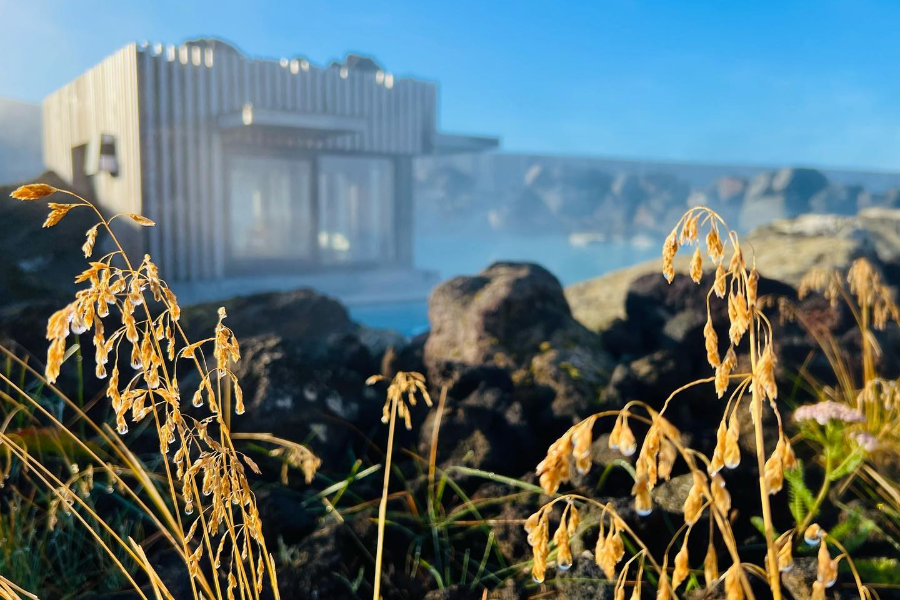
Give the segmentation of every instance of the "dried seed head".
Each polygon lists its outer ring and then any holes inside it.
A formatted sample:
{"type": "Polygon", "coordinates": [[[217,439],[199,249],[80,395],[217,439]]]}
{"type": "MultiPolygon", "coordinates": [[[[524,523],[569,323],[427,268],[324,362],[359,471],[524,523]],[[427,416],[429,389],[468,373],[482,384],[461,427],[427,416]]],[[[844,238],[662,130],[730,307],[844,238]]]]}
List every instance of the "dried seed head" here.
{"type": "Polygon", "coordinates": [[[703,331],[705,343],[705,347],[707,354],[707,359],[712,368],[717,368],[721,363],[718,348],[718,338],[714,327],[713,327],[711,315],[709,313],[703,331]]]}
{"type": "Polygon", "coordinates": [[[737,363],[737,358],[733,346],[730,346],[724,357],[720,365],[716,368],[715,379],[715,388],[718,398],[722,398],[727,390],[731,373],[737,363]]]}
{"type": "Polygon", "coordinates": [[[678,455],[677,447],[672,442],[667,439],[662,440],[658,460],[658,474],[660,478],[666,481],[670,479],[673,468],[678,455]]]}
{"type": "Polygon", "coordinates": [[[812,585],[811,600],[825,600],[825,585],[821,581],[815,580],[812,585]]]}
{"type": "Polygon", "coordinates": [[[750,319],[750,315],[747,306],[747,302],[745,296],[740,292],[729,294],[728,305],[728,310],[730,322],[729,336],[733,345],[737,346],[749,327],[750,319]]]}
{"type": "Polygon", "coordinates": [[[595,419],[591,417],[575,427],[572,438],[573,448],[573,455],[578,466],[579,473],[585,474],[589,468],[591,463],[591,448],[593,440],[592,432],[595,419]],[[580,468],[585,466],[585,469],[580,468]]]}
{"type": "Polygon", "coordinates": [[[61,365],[64,359],[66,346],[64,338],[59,338],[52,341],[48,349],[48,353],[47,362],[45,370],[45,375],[50,384],[55,383],[59,376],[61,365]]]}
{"type": "Polygon", "coordinates": [[[702,281],[702,256],[699,246],[695,250],[690,263],[690,275],[693,281],[698,284],[702,281]]]}
{"type": "Polygon", "coordinates": [[[672,575],[672,587],[677,588],[686,579],[689,574],[689,567],[688,540],[688,536],[686,535],[681,548],[676,555],[674,562],[674,569],[672,575]]]}
{"type": "Polygon", "coordinates": [[[569,480],[569,457],[572,452],[572,430],[570,430],[550,446],[547,456],[537,465],[536,470],[541,486],[547,494],[555,494],[561,483],[569,480]]]}
{"type": "Polygon", "coordinates": [[[704,561],[704,574],[706,586],[710,588],[719,577],[717,554],[711,537],[709,543],[704,561]]]}
{"type": "Polygon", "coordinates": [[[716,270],[713,288],[715,294],[720,299],[725,297],[727,286],[727,275],[725,270],[721,263],[719,263],[716,270]]]}
{"type": "Polygon", "coordinates": [[[728,434],[728,430],[726,426],[724,417],[720,422],[717,431],[717,440],[710,463],[708,467],[708,472],[710,476],[716,475],[725,465],[725,450],[728,434]]]}
{"type": "Polygon", "coordinates": [[[65,204],[49,203],[50,212],[42,227],[47,228],[52,227],[59,223],[66,215],[70,210],[80,205],[77,204],[65,204]]]}
{"type": "Polygon", "coordinates": [[[673,230],[666,239],[663,248],[663,267],[662,271],[664,276],[670,284],[674,278],[674,270],[673,261],[679,247],[675,231],[673,230]]]}
{"type": "Polygon", "coordinates": [[[823,529],[816,523],[813,523],[808,526],[804,533],[804,541],[811,546],[815,546],[819,544],[825,533],[823,529]]]}
{"type": "Polygon", "coordinates": [[[648,431],[636,462],[636,470],[637,478],[646,477],[648,490],[653,488],[656,484],[658,479],[658,464],[657,459],[660,452],[660,432],[659,427],[655,421],[648,431]]]}
{"type": "Polygon", "coordinates": [[[11,193],[12,198],[24,201],[30,201],[37,200],[50,195],[58,191],[57,189],[49,185],[41,183],[37,183],[35,184],[29,184],[21,186],[11,193]]]}
{"type": "MultiPolygon", "coordinates": [[[[557,567],[563,571],[570,569],[573,563],[573,558],[568,536],[567,534],[560,537],[557,543],[557,567]]],[[[562,529],[563,524],[561,524],[562,529]]]]}
{"type": "Polygon", "coordinates": [[[737,272],[741,270],[745,269],[746,266],[740,246],[735,244],[734,251],[731,260],[729,264],[729,271],[733,272],[737,272]]]}
{"type": "Polygon", "coordinates": [[[656,600],[667,600],[671,595],[671,591],[669,582],[667,578],[664,573],[659,579],[656,594],[656,600]]]}
{"type": "Polygon", "coordinates": [[[615,567],[621,560],[624,555],[624,545],[618,525],[614,519],[609,530],[605,537],[602,528],[600,532],[595,550],[595,561],[597,565],[604,573],[607,578],[611,580],[615,577],[615,567]]]}
{"type": "Polygon", "coordinates": [[[632,491],[635,501],[635,511],[640,516],[647,516],[651,514],[653,509],[652,498],[646,475],[639,476],[634,485],[632,491]]]}
{"type": "Polygon", "coordinates": [[[594,551],[594,556],[596,565],[603,570],[608,580],[609,579],[613,579],[615,573],[614,569],[615,565],[609,565],[606,563],[607,550],[606,546],[607,538],[603,528],[602,519],[601,521],[601,525],[594,551]],[[612,571],[608,570],[609,567],[612,571]]]}
{"type": "Polygon", "coordinates": [[[826,544],[823,540],[819,547],[817,562],[817,580],[823,584],[825,588],[832,587],[836,581],[838,572],[838,560],[832,560],[826,544]]]}
{"type": "Polygon", "coordinates": [[[793,539],[793,535],[788,535],[780,541],[780,545],[778,548],[777,557],[778,567],[780,572],[789,572],[793,567],[792,543],[793,539]]]}
{"type": "Polygon", "coordinates": [[[741,458],[739,442],[739,438],[740,426],[736,411],[731,415],[727,432],[725,438],[723,460],[726,468],[733,469],[739,466],[741,458]]]}
{"type": "Polygon", "coordinates": [[[752,312],[757,302],[759,274],[756,268],[754,266],[749,273],[746,286],[747,298],[747,303],[750,310],[752,312]]]}
{"type": "Polygon", "coordinates": [[[785,470],[793,469],[797,467],[797,461],[796,456],[788,439],[782,436],[781,442],[783,443],[782,460],[783,466],[785,470]]]}
{"type": "Polygon", "coordinates": [[[532,535],[537,529],[540,522],[541,510],[529,516],[525,523],[524,529],[528,535],[528,543],[533,545],[532,535]]]}
{"type": "Polygon", "coordinates": [[[712,496],[713,504],[716,508],[723,516],[727,516],[731,507],[731,496],[725,486],[725,482],[720,474],[716,474],[712,478],[710,489],[712,496]]]}
{"type": "Polygon", "coordinates": [[[615,422],[608,439],[608,447],[612,450],[618,450],[621,436],[623,414],[620,413],[615,422]]]}
{"type": "Polygon", "coordinates": [[[734,564],[726,571],[725,580],[726,600],[743,600],[744,596],[744,591],[741,583],[740,570],[741,568],[739,564],[734,564]]]}
{"type": "Polygon", "coordinates": [[[702,472],[694,470],[693,473],[693,484],[685,500],[683,510],[685,523],[692,525],[698,521],[701,515],[703,504],[703,499],[702,492],[705,482],[702,472]]]}
{"type": "Polygon", "coordinates": [[[623,418],[621,428],[618,444],[619,451],[625,456],[631,456],[636,452],[637,446],[635,437],[627,422],[627,418],[623,418]]]}
{"type": "Polygon", "coordinates": [[[766,486],[770,495],[774,495],[782,490],[784,478],[784,467],[782,458],[783,446],[776,444],[776,449],[766,462],[764,470],[764,475],[766,486]]]}
{"type": "Polygon", "coordinates": [[[580,523],[580,516],[576,507],[573,503],[570,506],[569,517],[567,520],[567,532],[570,537],[575,534],[580,523]]]}
{"type": "Polygon", "coordinates": [[[544,582],[547,563],[547,558],[549,554],[549,524],[546,516],[543,516],[536,531],[532,535],[533,542],[532,545],[534,560],[533,566],[531,572],[535,582],[540,583],[544,582]]]}
{"type": "Polygon", "coordinates": [[[771,403],[777,399],[777,387],[774,374],[775,366],[777,361],[771,344],[768,344],[763,351],[757,366],[757,371],[756,376],[759,386],[764,390],[771,403]]]}
{"type": "Polygon", "coordinates": [[[720,262],[724,254],[724,245],[719,236],[717,227],[711,226],[706,238],[707,250],[709,257],[715,262],[720,262]]]}
{"type": "Polygon", "coordinates": [[[700,215],[698,214],[690,218],[684,219],[680,235],[679,240],[682,245],[689,244],[697,240],[698,228],[698,224],[700,215]]]}

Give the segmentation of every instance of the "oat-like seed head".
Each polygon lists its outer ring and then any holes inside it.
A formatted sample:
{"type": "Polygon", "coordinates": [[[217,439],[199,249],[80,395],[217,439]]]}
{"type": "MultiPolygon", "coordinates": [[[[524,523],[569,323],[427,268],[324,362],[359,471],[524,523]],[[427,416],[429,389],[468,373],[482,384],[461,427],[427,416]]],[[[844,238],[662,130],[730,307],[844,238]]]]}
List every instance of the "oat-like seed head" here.
{"type": "Polygon", "coordinates": [[[832,559],[827,547],[827,543],[823,540],[819,547],[817,562],[817,580],[823,584],[825,588],[831,587],[836,583],[838,572],[838,561],[832,559]]]}
{"type": "Polygon", "coordinates": [[[725,578],[725,582],[726,600],[743,600],[744,596],[744,591],[741,582],[740,572],[742,567],[738,564],[734,564],[726,571],[725,578]]]}
{"type": "Polygon", "coordinates": [[[672,587],[677,588],[686,579],[689,574],[688,534],[686,534],[680,550],[676,555],[674,562],[674,570],[672,574],[672,587]]]}
{"type": "Polygon", "coordinates": [[[12,198],[25,201],[32,201],[41,199],[58,191],[57,189],[47,184],[39,183],[34,184],[29,184],[21,186],[11,193],[12,198]]]}
{"type": "Polygon", "coordinates": [[[704,577],[707,588],[708,587],[712,586],[719,577],[718,562],[718,557],[711,536],[710,538],[706,555],[704,559],[704,577]]]}

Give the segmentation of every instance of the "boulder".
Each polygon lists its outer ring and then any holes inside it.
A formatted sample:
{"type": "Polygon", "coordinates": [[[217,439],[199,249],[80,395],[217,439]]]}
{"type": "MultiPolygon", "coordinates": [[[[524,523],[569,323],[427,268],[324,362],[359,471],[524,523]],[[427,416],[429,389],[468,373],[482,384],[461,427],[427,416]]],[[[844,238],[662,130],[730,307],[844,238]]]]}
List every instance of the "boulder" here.
{"type": "MultiPolygon", "coordinates": [[[[211,304],[191,306],[183,310],[182,320],[191,340],[210,336],[215,327],[218,306],[223,306],[228,314],[226,324],[233,329],[241,345],[242,358],[234,368],[245,394],[246,414],[231,421],[236,430],[271,433],[278,436],[306,442],[331,470],[339,470],[344,463],[355,458],[351,449],[366,447],[366,436],[374,432],[380,424],[383,390],[365,384],[367,377],[380,372],[382,356],[376,352],[384,344],[371,342],[380,337],[351,321],[345,308],[337,301],[309,290],[299,290],[291,292],[259,294],[211,304]]],[[[182,377],[182,390],[190,390],[197,382],[186,374],[182,377]]]]}
{"type": "Polygon", "coordinates": [[[547,418],[573,422],[584,415],[608,379],[612,364],[602,347],[600,337],[590,331],[573,318],[558,280],[541,266],[525,263],[497,263],[475,276],[456,277],[438,286],[429,298],[429,313],[432,329],[425,346],[424,360],[432,385],[452,385],[473,369],[492,366],[508,373],[515,385],[515,394],[529,411],[537,404],[547,418]]]}
{"type": "Polygon", "coordinates": [[[493,367],[469,372],[469,382],[462,382],[449,389],[443,413],[438,413],[438,407],[429,410],[423,424],[419,429],[419,451],[422,456],[429,456],[436,419],[440,416],[440,428],[438,434],[438,460],[442,469],[453,464],[517,475],[533,469],[541,457],[542,448],[535,442],[536,438],[534,423],[529,423],[523,404],[513,398],[513,383],[505,371],[493,367]]]}
{"type": "MultiPolygon", "coordinates": [[[[900,209],[882,208],[867,208],[854,217],[808,214],[796,218],[778,220],[756,229],[743,238],[744,248],[750,248],[761,275],[796,287],[804,275],[814,268],[826,268],[846,270],[855,259],[863,256],[880,264],[891,277],[894,263],[900,263],[900,209]]],[[[593,331],[606,330],[614,320],[625,316],[625,300],[631,284],[648,273],[661,274],[661,261],[651,261],[570,286],[564,292],[576,318],[593,331]]],[[[676,272],[687,272],[689,253],[683,251],[675,258],[676,272]]]]}

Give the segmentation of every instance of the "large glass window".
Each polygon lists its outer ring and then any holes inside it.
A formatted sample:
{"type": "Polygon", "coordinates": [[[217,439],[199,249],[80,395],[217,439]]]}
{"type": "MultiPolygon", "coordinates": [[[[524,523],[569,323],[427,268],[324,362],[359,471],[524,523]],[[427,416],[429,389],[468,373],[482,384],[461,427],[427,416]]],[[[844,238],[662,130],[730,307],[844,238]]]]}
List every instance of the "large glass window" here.
{"type": "Polygon", "coordinates": [[[394,182],[392,161],[385,159],[327,156],[321,158],[319,164],[319,223],[318,238],[320,259],[327,264],[359,262],[387,262],[396,258],[396,245],[394,237],[393,215],[394,182]]]}
{"type": "Polygon", "coordinates": [[[230,240],[232,257],[239,260],[272,259],[311,259],[313,249],[310,188],[311,168],[307,161],[282,159],[271,157],[237,157],[232,160],[230,175],[230,240]]]}

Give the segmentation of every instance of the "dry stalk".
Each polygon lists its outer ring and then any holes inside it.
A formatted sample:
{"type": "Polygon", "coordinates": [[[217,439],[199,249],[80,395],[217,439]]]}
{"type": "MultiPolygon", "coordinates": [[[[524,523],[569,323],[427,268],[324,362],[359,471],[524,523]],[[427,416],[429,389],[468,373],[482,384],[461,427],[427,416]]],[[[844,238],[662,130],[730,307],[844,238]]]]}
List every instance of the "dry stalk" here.
{"type": "MultiPolygon", "coordinates": [[[[100,233],[107,234],[115,250],[91,262],[75,281],[89,286],[77,292],[74,301],[51,316],[46,334],[50,344],[45,374],[50,385],[58,379],[69,335],[93,331],[97,378],[108,378],[107,394],[115,414],[118,433],[127,434],[129,420],[136,423],[150,416],[155,426],[171,503],[189,515],[198,512],[192,524],[185,528],[181,510],[175,511],[175,524],[195,597],[259,599],[266,581],[275,598],[279,597],[273,559],[266,547],[256,502],[245,473],[245,465],[258,474],[256,463],[234,448],[227,417],[223,415],[233,395],[235,413],[244,413],[243,394],[231,365],[240,358],[239,343],[224,321],[226,314],[221,308],[213,337],[190,343],[179,321],[181,310],[173,293],[148,255],[135,267],[110,226],[116,218],[126,218],[145,228],[155,223],[138,214],[118,214],[107,219],[94,204],[74,193],[39,183],[18,188],[11,196],[22,201],[37,201],[57,192],[75,199],[70,204],[49,203],[50,212],[43,227],[54,227],[73,209],[88,209],[96,215],[98,222],[88,230],[82,252],[90,260],[100,233]],[[178,383],[178,360],[187,360],[201,377],[191,401],[196,409],[206,406],[210,416],[200,419],[181,412],[182,395],[178,383]],[[205,560],[214,574],[212,588],[206,583],[200,561],[205,560]],[[120,356],[129,356],[133,374],[119,372],[120,356]],[[115,310],[119,321],[108,336],[105,327],[115,310]],[[223,558],[227,563],[224,588],[219,576],[223,558]],[[209,346],[215,365],[210,368],[204,349],[209,346]]],[[[142,552],[137,554],[125,546],[136,562],[150,568],[142,552]]],[[[150,574],[156,592],[161,584],[150,574]]],[[[315,462],[306,457],[307,468],[315,462]]]]}
{"type": "MultiPolygon", "coordinates": [[[[653,510],[651,491],[660,480],[668,479],[680,455],[695,479],[684,507],[687,536],[704,511],[710,511],[710,548],[703,566],[709,580],[718,577],[712,533],[717,529],[734,562],[725,574],[727,596],[733,599],[754,598],[745,572],[760,574],[768,581],[774,600],[781,600],[780,569],[789,568],[784,539],[775,540],[769,496],[782,489],[785,469],[792,467],[796,460],[788,438],[784,433],[776,401],[778,392],[775,380],[776,359],[770,322],[763,313],[758,299],[759,274],[753,265],[747,263],[736,235],[716,212],[704,207],[688,209],[666,240],[663,249],[663,274],[670,283],[675,276],[673,259],[682,246],[694,245],[689,274],[695,283],[701,283],[704,271],[701,239],[705,238],[705,250],[714,265],[714,276],[707,295],[707,317],[704,335],[705,354],[716,376],[681,387],[670,396],[659,413],[640,403],[631,402],[616,415],[609,443],[627,457],[637,453],[633,493],[637,515],[647,515],[653,510]],[[767,548],[765,570],[742,564],[728,519],[732,500],[719,470],[737,468],[741,460],[739,441],[742,403],[747,407],[753,424],[762,514],[767,548]],[[713,382],[717,398],[723,398],[734,380],[738,380],[725,405],[712,458],[683,447],[680,434],[664,415],[671,401],[683,390],[703,382],[713,382]],[[721,341],[712,320],[710,304],[713,296],[726,301],[729,320],[725,354],[721,353],[721,341]],[[774,452],[767,458],[763,442],[763,410],[767,403],[776,418],[778,441],[774,452]],[[640,447],[629,425],[629,418],[634,418],[633,408],[640,406],[646,410],[650,427],[640,447]],[[738,348],[745,337],[748,341],[751,369],[750,374],[735,374],[738,348]],[[726,247],[732,248],[726,263],[726,247]],[[698,461],[706,467],[700,470],[698,461]]],[[[544,491],[552,495],[569,476],[570,456],[578,472],[585,473],[591,466],[592,428],[605,413],[591,416],[573,427],[549,448],[547,458],[536,467],[544,491]]],[[[676,556],[672,584],[663,576],[657,595],[675,597],[675,589],[681,584],[688,559],[686,544],[676,556]]],[[[546,536],[534,536],[536,579],[542,579],[548,548],[546,536]]],[[[612,564],[607,555],[594,554],[604,571],[612,564]]],[[[532,516],[532,528],[544,522],[542,510],[532,516]]],[[[558,547],[565,543],[559,535],[553,537],[558,547]]],[[[662,564],[668,564],[668,552],[662,564]]]]}
{"type": "MultiPolygon", "coordinates": [[[[419,373],[401,371],[396,374],[387,389],[386,400],[383,409],[382,422],[388,425],[388,437],[382,495],[378,511],[376,555],[373,588],[373,600],[380,600],[380,594],[382,574],[384,536],[386,520],[386,514],[393,450],[394,435],[397,417],[403,419],[407,430],[412,429],[410,407],[417,405],[417,395],[421,395],[428,407],[432,407],[432,401],[427,389],[424,376],[419,373]]],[[[382,375],[375,375],[366,380],[369,386],[384,379],[382,375]]]]}

